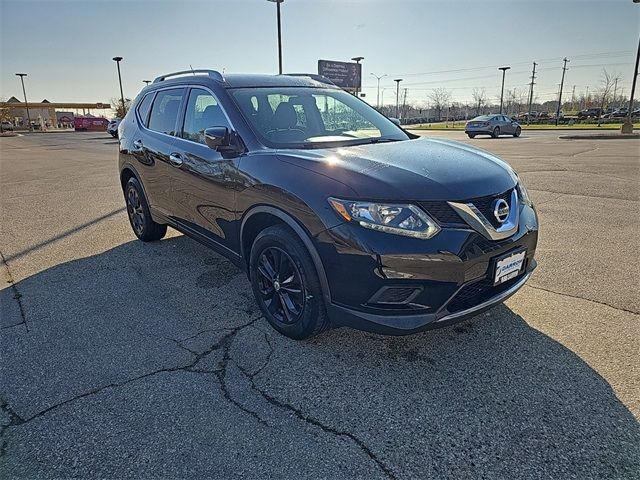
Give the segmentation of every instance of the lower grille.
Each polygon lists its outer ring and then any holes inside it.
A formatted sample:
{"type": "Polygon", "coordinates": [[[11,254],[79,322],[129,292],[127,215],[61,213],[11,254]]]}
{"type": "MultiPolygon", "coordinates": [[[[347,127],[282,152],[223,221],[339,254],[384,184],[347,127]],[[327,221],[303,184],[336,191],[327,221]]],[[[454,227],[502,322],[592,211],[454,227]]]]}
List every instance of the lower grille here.
{"type": "Polygon", "coordinates": [[[522,279],[520,275],[499,285],[493,286],[493,278],[487,278],[468,285],[462,288],[447,305],[447,309],[450,313],[454,313],[471,308],[499,294],[508,289],[522,279]]]}

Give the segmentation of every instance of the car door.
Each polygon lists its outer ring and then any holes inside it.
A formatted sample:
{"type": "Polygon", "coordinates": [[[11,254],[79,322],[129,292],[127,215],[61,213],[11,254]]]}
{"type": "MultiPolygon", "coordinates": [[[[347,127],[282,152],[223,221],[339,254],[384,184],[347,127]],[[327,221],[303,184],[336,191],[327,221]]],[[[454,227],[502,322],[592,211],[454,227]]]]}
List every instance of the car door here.
{"type": "Polygon", "coordinates": [[[504,119],[503,126],[503,132],[509,134],[513,134],[515,131],[514,122],[511,118],[507,116],[503,116],[503,121],[504,119]]]}
{"type": "Polygon", "coordinates": [[[146,105],[147,97],[143,99],[137,112],[139,125],[139,129],[132,141],[132,154],[137,161],[136,168],[140,175],[147,199],[151,208],[162,213],[166,216],[170,216],[173,210],[170,195],[170,176],[169,157],[176,139],[177,125],[180,107],[185,90],[184,88],[170,88],[157,91],[154,96],[153,92],[147,95],[154,101],[148,111],[146,105]]]}
{"type": "Polygon", "coordinates": [[[204,139],[204,132],[207,128],[225,126],[232,132],[232,127],[216,96],[206,87],[193,87],[189,89],[183,115],[181,134],[173,146],[171,156],[171,195],[179,222],[185,227],[215,241],[228,249],[237,252],[237,240],[233,230],[235,226],[235,196],[237,181],[237,154],[224,154],[207,146],[204,139]]]}

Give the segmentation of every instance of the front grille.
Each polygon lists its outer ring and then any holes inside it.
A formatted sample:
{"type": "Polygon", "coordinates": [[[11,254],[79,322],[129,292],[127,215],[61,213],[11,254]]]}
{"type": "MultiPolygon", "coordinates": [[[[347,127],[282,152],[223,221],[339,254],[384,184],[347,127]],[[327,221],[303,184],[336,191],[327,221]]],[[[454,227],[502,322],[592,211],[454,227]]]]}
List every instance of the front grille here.
{"type": "MultiPolygon", "coordinates": [[[[521,279],[521,275],[518,276],[494,287],[492,278],[486,278],[468,285],[462,288],[447,305],[447,309],[450,313],[454,313],[471,308],[507,290],[521,279]]],[[[526,264],[523,270],[526,271],[526,264]]]]}
{"type": "MultiPolygon", "coordinates": [[[[423,201],[418,204],[424,209],[440,224],[466,224],[456,212],[446,201],[423,201]]],[[[464,200],[455,202],[462,203],[472,203],[496,229],[501,226],[493,214],[493,210],[492,206],[494,201],[499,198],[504,199],[509,205],[513,188],[508,191],[498,194],[464,200]]]]}
{"type": "Polygon", "coordinates": [[[406,304],[421,290],[415,287],[383,287],[366,303],[373,304],[381,303],[384,304],[406,304]]]}
{"type": "Polygon", "coordinates": [[[440,224],[464,224],[464,222],[461,218],[446,201],[426,201],[420,202],[420,206],[426,210],[430,215],[433,218],[440,224]]]}
{"type": "Polygon", "coordinates": [[[510,205],[511,194],[513,189],[511,189],[501,194],[475,198],[465,203],[472,203],[485,217],[493,226],[494,228],[498,228],[502,225],[495,217],[492,206],[496,199],[503,199],[510,205]]]}

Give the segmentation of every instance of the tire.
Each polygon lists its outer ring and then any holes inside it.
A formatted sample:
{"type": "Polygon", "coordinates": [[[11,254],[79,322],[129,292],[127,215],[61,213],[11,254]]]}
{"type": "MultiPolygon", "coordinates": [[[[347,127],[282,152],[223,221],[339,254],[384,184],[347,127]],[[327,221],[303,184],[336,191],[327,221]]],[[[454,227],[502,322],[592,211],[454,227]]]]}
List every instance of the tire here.
{"type": "Polygon", "coordinates": [[[476,135],[474,134],[469,133],[468,136],[470,139],[476,138],[475,137],[476,135]]]}
{"type": "Polygon", "coordinates": [[[127,181],[124,191],[128,217],[132,228],[136,236],[141,240],[145,242],[158,241],[166,235],[167,225],[159,224],[154,221],[151,216],[146,198],[144,195],[142,187],[137,179],[134,177],[127,181]]]}
{"type": "Polygon", "coordinates": [[[493,137],[491,138],[498,138],[500,134],[500,129],[499,127],[495,127],[492,132],[491,136],[493,137]]]}
{"type": "Polygon", "coordinates": [[[320,283],[312,258],[307,249],[297,235],[284,225],[274,225],[260,232],[252,245],[249,266],[250,279],[256,302],[267,320],[275,330],[288,337],[298,340],[309,338],[320,333],[329,328],[330,324],[325,306],[320,283]]]}
{"type": "Polygon", "coordinates": [[[521,127],[517,127],[513,135],[513,136],[517,138],[518,137],[521,135],[521,127]]]}

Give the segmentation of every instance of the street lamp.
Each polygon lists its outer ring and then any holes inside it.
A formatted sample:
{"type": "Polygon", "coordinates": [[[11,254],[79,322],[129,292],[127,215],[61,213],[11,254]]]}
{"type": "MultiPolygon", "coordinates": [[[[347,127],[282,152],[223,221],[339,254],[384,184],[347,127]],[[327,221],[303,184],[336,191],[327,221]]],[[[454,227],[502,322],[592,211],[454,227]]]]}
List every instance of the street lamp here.
{"type": "MultiPolygon", "coordinates": [[[[636,59],[634,72],[633,77],[627,116],[621,128],[621,133],[633,133],[633,124],[632,119],[634,103],[634,98],[638,73],[639,64],[640,60],[640,40],[639,40],[636,59]]],[[[640,3],[640,0],[637,2],[634,0],[634,3],[640,3]]]]}
{"type": "Polygon", "coordinates": [[[24,77],[28,75],[25,73],[16,73],[15,75],[20,77],[25,101],[25,105],[27,117],[28,121],[29,131],[33,131],[33,128],[31,122],[28,104],[25,87],[24,84],[24,77]]]}
{"type": "Polygon", "coordinates": [[[512,67],[508,66],[502,66],[504,67],[499,67],[498,70],[502,70],[502,82],[501,93],[500,108],[500,112],[498,113],[502,114],[503,110],[503,96],[504,88],[505,76],[506,70],[510,69],[512,67]]]}
{"type": "MultiPolygon", "coordinates": [[[[355,64],[360,64],[360,62],[365,58],[361,56],[357,56],[350,59],[355,62],[357,63],[355,64]]],[[[358,96],[359,90],[359,89],[356,85],[356,96],[358,96]]]]}
{"type": "Polygon", "coordinates": [[[380,106],[380,82],[381,78],[388,76],[385,74],[381,76],[377,76],[376,74],[372,73],[370,74],[375,77],[377,80],[377,107],[379,110],[380,106]]]}
{"type": "Polygon", "coordinates": [[[399,86],[400,82],[404,79],[394,79],[394,83],[395,81],[397,83],[396,94],[396,118],[400,119],[399,118],[399,86]]]}
{"type": "Polygon", "coordinates": [[[284,0],[267,0],[273,2],[277,4],[277,21],[278,43],[278,53],[279,69],[279,73],[281,76],[283,72],[282,63],[282,54],[281,31],[281,15],[280,4],[284,2],[284,0]]]}
{"type": "Polygon", "coordinates": [[[119,64],[123,59],[123,57],[114,57],[111,59],[117,63],[117,68],[119,81],[119,85],[121,94],[122,110],[122,112],[123,118],[126,113],[125,101],[124,98],[122,85],[120,68],[119,64]]]}
{"type": "Polygon", "coordinates": [[[147,86],[152,82],[149,80],[143,80],[143,84],[144,82],[147,86]]]}

